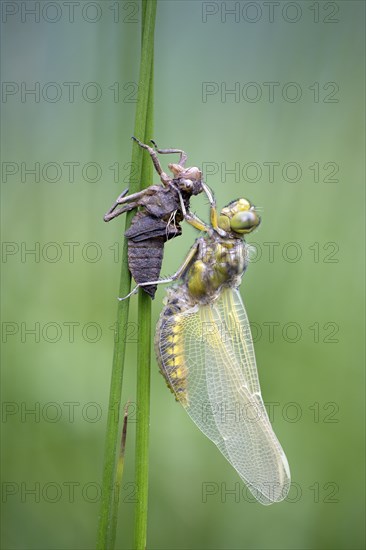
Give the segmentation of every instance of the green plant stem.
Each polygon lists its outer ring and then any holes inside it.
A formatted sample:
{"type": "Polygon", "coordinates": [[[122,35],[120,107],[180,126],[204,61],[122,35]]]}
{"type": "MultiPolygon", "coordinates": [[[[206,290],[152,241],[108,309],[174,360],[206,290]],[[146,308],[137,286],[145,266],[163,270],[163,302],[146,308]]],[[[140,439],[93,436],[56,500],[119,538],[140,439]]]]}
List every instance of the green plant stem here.
{"type": "Polygon", "coordinates": [[[109,535],[108,544],[109,548],[114,548],[115,544],[116,535],[118,519],[119,501],[124,468],[126,443],[128,422],[128,415],[129,401],[125,407],[121,441],[120,450],[118,459],[117,463],[115,480],[114,489],[113,508],[110,527],[109,531],[109,535]]]}
{"type": "MultiPolygon", "coordinates": [[[[119,433],[122,387],[129,306],[129,299],[118,303],[117,320],[111,379],[106,437],[101,505],[97,538],[97,550],[113,549],[109,544],[109,531],[113,514],[114,485],[115,481],[117,453],[119,441],[119,433]]],[[[149,105],[150,84],[152,80],[152,72],[154,41],[154,33],[156,9],[156,0],[143,0],[142,43],[137,107],[135,120],[134,135],[140,138],[145,136],[149,105]]],[[[131,277],[128,269],[127,242],[125,241],[123,246],[119,296],[124,296],[129,293],[131,284],[131,277]]],[[[135,181],[131,178],[130,193],[138,191],[142,173],[142,152],[139,147],[133,146],[131,166],[136,168],[137,176],[135,181]]],[[[128,213],[126,220],[126,229],[130,224],[134,213],[128,213]]]]}
{"type": "MultiPolygon", "coordinates": [[[[125,344],[127,337],[127,324],[129,309],[129,300],[118,302],[117,320],[111,378],[105,447],[104,467],[102,485],[101,509],[100,513],[97,540],[97,550],[113,549],[108,545],[109,529],[110,527],[113,507],[114,485],[116,462],[116,451],[118,446],[119,436],[119,421],[121,405],[123,373],[124,369],[125,349],[125,344]]],[[[119,295],[123,296],[129,293],[131,284],[131,278],[128,268],[127,247],[124,242],[122,254],[122,264],[119,291],[119,295]]],[[[126,218],[126,227],[129,222],[126,218]]]]}
{"type": "MultiPolygon", "coordinates": [[[[136,550],[145,550],[147,537],[148,484],[148,460],[149,438],[150,408],[151,340],[151,298],[140,288],[138,299],[138,324],[139,328],[137,366],[137,391],[136,395],[137,407],[136,441],[135,462],[135,485],[137,492],[137,500],[135,512],[135,542],[134,546],[136,550]]],[[[148,117],[146,128],[145,142],[152,138],[153,130],[153,67],[152,65],[150,87],[148,117]]],[[[152,182],[152,164],[146,155],[144,159],[142,173],[143,181],[152,182]]]]}
{"type": "Polygon", "coordinates": [[[151,300],[147,294],[143,295],[140,290],[138,307],[139,327],[139,346],[137,378],[137,412],[135,466],[135,484],[137,495],[137,499],[135,511],[135,539],[134,548],[137,550],[145,550],[147,537],[148,484],[148,461],[149,439],[150,403],[150,374],[151,352],[151,300]]]}

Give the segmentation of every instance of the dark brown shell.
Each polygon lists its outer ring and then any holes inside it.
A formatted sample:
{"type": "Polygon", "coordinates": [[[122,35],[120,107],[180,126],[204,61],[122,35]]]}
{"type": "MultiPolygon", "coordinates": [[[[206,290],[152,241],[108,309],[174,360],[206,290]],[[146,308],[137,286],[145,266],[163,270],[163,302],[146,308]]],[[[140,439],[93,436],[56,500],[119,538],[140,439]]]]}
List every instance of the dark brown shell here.
{"type": "MultiPolygon", "coordinates": [[[[168,240],[177,236],[181,235],[182,231],[179,224],[173,225],[151,215],[144,210],[136,213],[133,219],[130,228],[124,233],[128,240],[128,259],[130,271],[136,283],[158,280],[160,275],[164,251],[164,243],[168,240]]],[[[149,285],[142,287],[153,299],[158,285],[149,285]]]]}
{"type": "MultiPolygon", "coordinates": [[[[138,242],[129,241],[128,250],[128,260],[131,273],[134,279],[137,283],[158,280],[160,273],[162,264],[163,256],[164,241],[163,237],[156,237],[138,242]]],[[[157,285],[150,285],[142,287],[144,291],[154,298],[157,287],[157,285]]]]}
{"type": "MultiPolygon", "coordinates": [[[[153,185],[147,188],[145,193],[137,203],[141,209],[135,215],[129,228],[124,234],[128,241],[128,253],[129,269],[136,283],[158,280],[160,275],[164,251],[164,245],[166,241],[181,235],[182,231],[180,224],[183,218],[179,196],[173,184],[167,187],[153,185]]],[[[157,288],[155,284],[142,287],[153,299],[157,288]]],[[[187,210],[189,207],[190,193],[182,190],[181,194],[187,210]]],[[[191,193],[196,194],[203,189],[197,187],[191,193]]]]}

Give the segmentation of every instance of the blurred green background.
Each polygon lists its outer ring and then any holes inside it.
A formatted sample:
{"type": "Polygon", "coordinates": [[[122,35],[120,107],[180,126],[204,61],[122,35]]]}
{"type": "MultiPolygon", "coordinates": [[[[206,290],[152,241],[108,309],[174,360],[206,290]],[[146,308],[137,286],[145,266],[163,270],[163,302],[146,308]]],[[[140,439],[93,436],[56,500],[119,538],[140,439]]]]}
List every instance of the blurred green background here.
{"type": "MultiPolygon", "coordinates": [[[[202,435],[169,393],[154,361],[152,384],[148,548],[156,549],[358,549],[364,547],[364,388],[363,365],[364,335],[364,137],[364,2],[204,2],[162,1],[158,3],[156,34],[155,139],[161,147],[182,147],[189,153],[189,164],[201,166],[220,206],[243,195],[262,207],[263,225],[250,239],[257,251],[241,285],[242,293],[253,328],[262,393],[272,415],[275,430],[287,454],[294,484],[286,502],[268,507],[253,503],[238,477],[213,444],[202,435]]],[[[95,545],[119,273],[119,256],[124,222],[121,217],[106,226],[101,217],[128,182],[138,72],[141,12],[139,2],[2,2],[2,192],[3,267],[2,339],[3,343],[2,490],[2,549],[90,549],[95,545]]],[[[132,400],[117,548],[132,547],[134,454],[135,328],[137,299],[132,300],[123,401],[132,400]]],[[[166,245],[163,274],[174,273],[197,234],[185,225],[184,236],[166,245]]],[[[165,291],[160,287],[153,305],[153,324],[157,321],[165,291]]],[[[193,201],[197,213],[207,217],[207,206],[202,196],[193,201]]]]}

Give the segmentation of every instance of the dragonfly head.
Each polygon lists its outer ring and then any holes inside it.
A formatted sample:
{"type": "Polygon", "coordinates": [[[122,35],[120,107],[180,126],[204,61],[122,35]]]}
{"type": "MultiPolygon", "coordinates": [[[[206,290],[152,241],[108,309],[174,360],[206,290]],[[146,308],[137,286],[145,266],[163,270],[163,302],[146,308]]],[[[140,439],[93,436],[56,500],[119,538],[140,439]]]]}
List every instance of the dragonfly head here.
{"type": "Polygon", "coordinates": [[[219,219],[219,226],[224,230],[228,232],[232,232],[235,234],[241,235],[252,232],[260,223],[260,218],[255,209],[255,206],[250,203],[247,199],[241,198],[228,204],[227,206],[222,209],[219,219]]]}
{"type": "Polygon", "coordinates": [[[185,168],[178,164],[169,164],[168,166],[172,173],[173,173],[175,182],[178,186],[181,191],[185,191],[191,195],[199,194],[202,190],[202,173],[200,169],[196,167],[185,168]]]}

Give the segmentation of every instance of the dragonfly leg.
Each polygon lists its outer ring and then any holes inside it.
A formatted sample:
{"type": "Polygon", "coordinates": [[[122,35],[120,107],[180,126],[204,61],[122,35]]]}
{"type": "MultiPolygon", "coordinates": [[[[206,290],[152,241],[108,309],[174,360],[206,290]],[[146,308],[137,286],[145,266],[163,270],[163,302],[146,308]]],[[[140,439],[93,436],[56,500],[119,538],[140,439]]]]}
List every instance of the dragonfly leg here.
{"type": "Polygon", "coordinates": [[[194,214],[189,211],[185,211],[187,212],[183,213],[185,221],[191,225],[195,228],[200,231],[204,231],[208,233],[212,233],[212,228],[209,226],[194,214]]]}
{"type": "Polygon", "coordinates": [[[219,227],[218,224],[218,218],[216,206],[216,201],[212,192],[210,188],[203,182],[202,183],[202,187],[205,193],[208,198],[210,205],[210,220],[212,228],[221,236],[224,237],[226,236],[226,232],[219,227]]]}
{"type": "Polygon", "coordinates": [[[171,180],[171,178],[163,171],[156,153],[153,148],[148,145],[144,144],[134,137],[132,137],[133,140],[138,143],[138,145],[142,148],[147,150],[150,155],[154,165],[155,169],[159,175],[162,183],[164,184],[162,185],[168,185],[171,180]]]}
{"type": "Polygon", "coordinates": [[[128,187],[118,196],[115,202],[105,215],[103,219],[107,222],[126,212],[131,210],[135,208],[139,205],[139,201],[146,193],[146,189],[136,193],[126,196],[128,192],[128,187]],[[125,205],[116,211],[115,210],[119,205],[125,205]]]}
{"type": "Polygon", "coordinates": [[[212,228],[204,222],[197,216],[190,211],[187,211],[181,194],[179,190],[180,189],[177,189],[179,196],[182,213],[185,220],[188,223],[200,231],[204,231],[208,233],[212,233],[212,228]]]}
{"type": "Polygon", "coordinates": [[[177,153],[180,154],[179,163],[180,166],[184,167],[188,157],[186,153],[182,150],[176,149],[159,149],[155,141],[151,140],[150,139],[151,142],[154,146],[157,153],[162,154],[173,154],[177,153]]]}
{"type": "Polygon", "coordinates": [[[212,193],[210,189],[207,185],[202,182],[202,186],[205,193],[210,203],[210,211],[211,227],[204,222],[197,216],[191,212],[186,210],[183,199],[179,190],[177,190],[179,195],[181,208],[184,219],[191,225],[200,231],[204,231],[211,234],[214,229],[220,236],[225,237],[227,233],[218,226],[218,220],[216,206],[216,202],[212,193]]]}
{"type": "Polygon", "coordinates": [[[166,278],[155,281],[148,281],[141,283],[137,284],[133,290],[127,295],[123,297],[119,297],[118,300],[122,301],[130,297],[137,292],[139,288],[150,285],[161,284],[168,284],[175,281],[181,277],[185,271],[192,261],[196,254],[199,244],[197,240],[190,250],[182,265],[179,268],[171,277],[166,278]]]}

